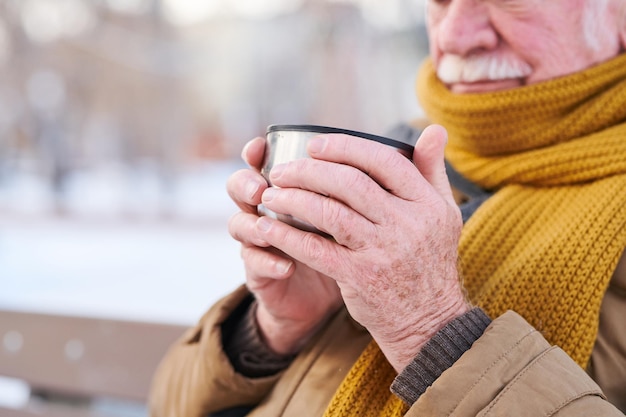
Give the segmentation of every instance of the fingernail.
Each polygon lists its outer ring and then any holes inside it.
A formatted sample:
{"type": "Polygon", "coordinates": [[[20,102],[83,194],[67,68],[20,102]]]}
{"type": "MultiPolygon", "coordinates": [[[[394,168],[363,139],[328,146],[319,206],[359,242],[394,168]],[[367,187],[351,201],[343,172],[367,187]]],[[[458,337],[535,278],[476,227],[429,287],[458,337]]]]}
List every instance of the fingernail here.
{"type": "Polygon", "coordinates": [[[277,190],[275,188],[271,187],[269,187],[263,192],[262,199],[263,202],[268,202],[272,200],[275,196],[277,194],[277,190]]]}
{"type": "Polygon", "coordinates": [[[269,228],[270,230],[273,221],[266,216],[261,216],[257,221],[257,227],[260,231],[265,232],[269,231],[269,228]]]}
{"type": "Polygon", "coordinates": [[[259,183],[255,181],[250,181],[245,185],[245,190],[246,194],[249,199],[253,199],[255,194],[256,194],[260,187],[259,183]]]}
{"type": "Polygon", "coordinates": [[[310,154],[318,153],[322,152],[325,146],[326,146],[327,140],[326,136],[321,135],[323,136],[316,136],[310,139],[308,145],[308,150],[310,154]]]}
{"type": "Polygon", "coordinates": [[[286,164],[282,163],[284,164],[279,164],[273,167],[272,168],[270,172],[270,177],[274,179],[278,178],[284,172],[286,165],[286,164]]]}
{"type": "Polygon", "coordinates": [[[275,267],[276,271],[280,274],[284,274],[288,272],[293,262],[285,260],[281,260],[276,262],[275,267]]]}

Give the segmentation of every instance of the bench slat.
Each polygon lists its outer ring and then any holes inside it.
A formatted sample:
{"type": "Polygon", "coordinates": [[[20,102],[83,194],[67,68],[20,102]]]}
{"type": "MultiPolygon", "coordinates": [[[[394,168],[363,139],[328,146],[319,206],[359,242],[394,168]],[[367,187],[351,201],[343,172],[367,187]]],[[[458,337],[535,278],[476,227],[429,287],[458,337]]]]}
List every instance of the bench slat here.
{"type": "Polygon", "coordinates": [[[0,310],[0,375],[21,379],[28,383],[33,390],[88,397],[107,396],[142,401],[147,398],[151,378],[156,367],[168,348],[184,331],[186,327],[176,325],[94,318],[54,315],[0,310]]]}

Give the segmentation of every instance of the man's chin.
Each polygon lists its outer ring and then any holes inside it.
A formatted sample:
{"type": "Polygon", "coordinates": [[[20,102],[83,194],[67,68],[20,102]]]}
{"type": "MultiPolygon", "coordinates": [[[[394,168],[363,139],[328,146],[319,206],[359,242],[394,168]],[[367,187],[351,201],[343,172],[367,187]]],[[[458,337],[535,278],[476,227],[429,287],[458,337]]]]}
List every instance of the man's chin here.
{"type": "Polygon", "coordinates": [[[502,91],[522,86],[524,83],[522,79],[516,79],[508,79],[493,81],[481,81],[465,83],[464,82],[447,84],[447,86],[451,92],[458,94],[483,93],[502,91]]]}

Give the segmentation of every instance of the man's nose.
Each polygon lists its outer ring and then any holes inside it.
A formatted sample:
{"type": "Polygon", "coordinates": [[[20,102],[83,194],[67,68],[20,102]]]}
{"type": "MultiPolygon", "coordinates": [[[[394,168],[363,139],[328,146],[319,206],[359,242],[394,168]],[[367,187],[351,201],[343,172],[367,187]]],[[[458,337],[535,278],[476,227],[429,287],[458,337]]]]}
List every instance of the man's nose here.
{"type": "Polygon", "coordinates": [[[469,55],[477,51],[488,50],[497,46],[499,37],[491,22],[489,6],[482,0],[451,0],[442,12],[437,29],[439,49],[443,52],[463,56],[469,55]]]}

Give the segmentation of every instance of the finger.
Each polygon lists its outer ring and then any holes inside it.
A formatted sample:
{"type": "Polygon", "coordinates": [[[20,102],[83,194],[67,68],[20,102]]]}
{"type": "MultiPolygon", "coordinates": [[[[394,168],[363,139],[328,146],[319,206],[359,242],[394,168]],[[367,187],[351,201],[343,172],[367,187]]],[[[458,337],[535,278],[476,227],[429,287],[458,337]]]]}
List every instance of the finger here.
{"type": "Polygon", "coordinates": [[[279,221],[262,215],[257,221],[257,231],[260,237],[276,248],[280,250],[292,258],[303,263],[313,269],[332,278],[339,276],[343,276],[345,274],[338,273],[341,266],[338,261],[338,252],[350,250],[338,244],[317,234],[302,231],[279,221]]]}
{"type": "Polygon", "coordinates": [[[392,147],[378,142],[357,137],[340,134],[328,134],[314,137],[310,140],[307,149],[310,155],[314,158],[345,164],[355,167],[367,174],[382,187],[398,197],[410,200],[415,197],[414,182],[419,180],[419,175],[413,163],[392,147]]]}
{"type": "Polygon", "coordinates": [[[266,247],[270,245],[258,235],[256,228],[256,222],[259,216],[243,212],[237,212],[228,220],[228,229],[231,236],[236,240],[245,245],[248,245],[262,247],[266,247]]]}
{"type": "Polygon", "coordinates": [[[257,290],[268,284],[268,280],[282,280],[290,277],[294,270],[294,263],[291,259],[268,248],[261,248],[253,246],[242,246],[241,255],[243,259],[247,277],[247,284],[251,291],[257,290]]]}
{"type": "MultiPolygon", "coordinates": [[[[286,188],[297,188],[307,190],[337,200],[374,223],[380,223],[385,217],[386,201],[389,197],[389,192],[383,188],[368,175],[356,168],[343,164],[331,163],[327,161],[311,159],[299,159],[286,164],[282,164],[274,168],[270,174],[271,181],[276,186],[286,188]]],[[[318,199],[309,203],[317,209],[309,210],[320,212],[325,208],[334,208],[326,205],[332,203],[326,199],[318,199]]],[[[336,211],[331,209],[329,218],[333,218],[344,207],[335,207],[336,211]]],[[[315,196],[307,196],[311,199],[315,196]]]]}
{"type": "Polygon", "coordinates": [[[243,160],[251,167],[259,171],[262,167],[265,151],[266,139],[262,137],[256,137],[247,143],[244,147],[241,154],[243,160]]]}
{"type": "Polygon", "coordinates": [[[447,143],[447,131],[441,125],[430,125],[422,133],[416,144],[413,159],[415,164],[425,179],[432,185],[435,190],[451,204],[455,204],[445,167],[444,156],[444,150],[447,143]]]}
{"type": "Polygon", "coordinates": [[[241,169],[232,174],[228,179],[226,185],[227,191],[230,197],[241,210],[248,213],[257,213],[257,204],[260,204],[262,191],[268,187],[267,183],[260,173],[249,169],[241,169]]]}
{"type": "Polygon", "coordinates": [[[262,201],[265,206],[274,212],[288,214],[314,226],[318,229],[333,237],[337,243],[355,250],[367,246],[376,230],[375,224],[362,214],[349,207],[336,199],[313,192],[296,188],[276,188],[270,187],[263,193],[262,201]]]}
{"type": "Polygon", "coordinates": [[[354,230],[359,230],[362,237],[368,229],[373,229],[375,224],[379,224],[385,220],[387,207],[386,200],[391,196],[366,174],[356,168],[345,165],[310,159],[301,159],[275,168],[272,172],[272,180],[279,188],[267,188],[262,195],[262,203],[272,211],[291,215],[314,225],[319,229],[333,236],[339,243],[352,247],[350,236],[354,236],[354,230]]]}

